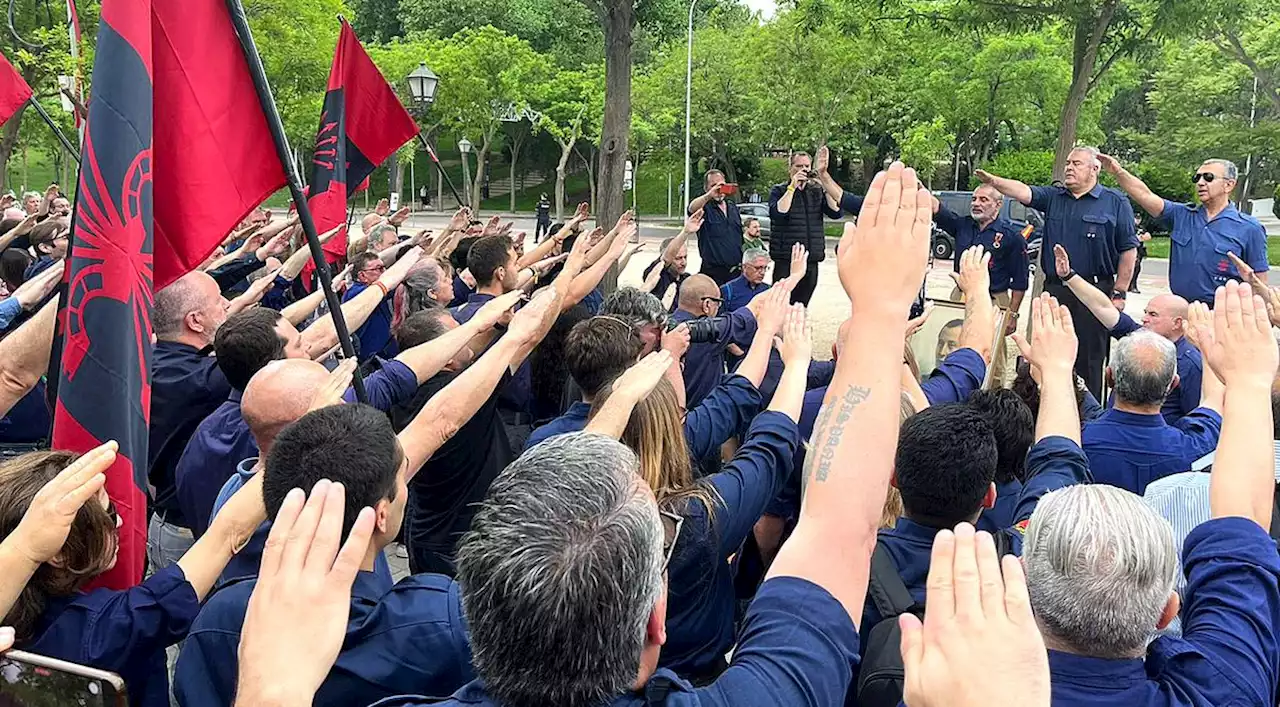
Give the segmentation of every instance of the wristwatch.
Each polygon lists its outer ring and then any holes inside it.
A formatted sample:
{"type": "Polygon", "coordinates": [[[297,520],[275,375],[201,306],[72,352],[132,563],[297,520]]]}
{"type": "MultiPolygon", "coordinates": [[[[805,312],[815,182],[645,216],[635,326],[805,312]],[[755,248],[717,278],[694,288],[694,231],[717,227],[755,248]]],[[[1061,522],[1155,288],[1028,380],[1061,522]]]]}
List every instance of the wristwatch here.
{"type": "Polygon", "coordinates": [[[1070,270],[1066,275],[1061,277],[1062,282],[1066,283],[1077,275],[1076,271],[1070,270]]]}
{"type": "Polygon", "coordinates": [[[1111,297],[1114,300],[1125,300],[1128,294],[1123,290],[1113,290],[1111,297]]]}

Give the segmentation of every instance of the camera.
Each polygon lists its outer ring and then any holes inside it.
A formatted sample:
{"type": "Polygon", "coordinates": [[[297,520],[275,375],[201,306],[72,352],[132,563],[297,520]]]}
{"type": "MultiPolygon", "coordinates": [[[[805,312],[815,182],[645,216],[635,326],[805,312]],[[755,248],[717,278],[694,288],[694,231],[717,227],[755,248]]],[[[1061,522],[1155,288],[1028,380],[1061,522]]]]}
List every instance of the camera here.
{"type": "Polygon", "coordinates": [[[713,343],[722,339],[728,327],[728,320],[723,317],[705,317],[682,322],[667,320],[667,331],[673,330],[681,324],[686,324],[690,331],[690,344],[713,343]]]}

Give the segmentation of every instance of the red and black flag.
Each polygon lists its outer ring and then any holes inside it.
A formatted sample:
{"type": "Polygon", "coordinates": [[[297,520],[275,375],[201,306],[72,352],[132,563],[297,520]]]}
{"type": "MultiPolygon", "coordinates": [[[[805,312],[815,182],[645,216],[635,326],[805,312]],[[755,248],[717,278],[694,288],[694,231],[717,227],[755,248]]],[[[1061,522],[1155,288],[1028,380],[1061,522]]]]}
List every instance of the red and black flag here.
{"type": "Polygon", "coordinates": [[[33,94],[32,89],[4,55],[0,55],[0,124],[5,123],[24,106],[33,94]]]}
{"type": "Polygon", "coordinates": [[[82,453],[112,439],[120,443],[116,462],[107,474],[106,488],[121,518],[118,562],[101,582],[104,586],[127,587],[141,581],[146,543],[147,513],[146,496],[153,288],[153,114],[151,0],[104,0],[101,9],[89,114],[84,139],[66,287],[60,315],[61,355],[52,441],[54,448],[82,453]]]}
{"type": "MultiPolygon", "coordinates": [[[[346,223],[347,200],[357,192],[377,166],[418,133],[418,126],[363,48],[351,27],[343,20],[330,76],[315,147],[309,202],[319,232],[323,233],[346,223]]],[[[325,243],[325,251],[335,259],[343,257],[347,247],[344,233],[325,243]]]]}

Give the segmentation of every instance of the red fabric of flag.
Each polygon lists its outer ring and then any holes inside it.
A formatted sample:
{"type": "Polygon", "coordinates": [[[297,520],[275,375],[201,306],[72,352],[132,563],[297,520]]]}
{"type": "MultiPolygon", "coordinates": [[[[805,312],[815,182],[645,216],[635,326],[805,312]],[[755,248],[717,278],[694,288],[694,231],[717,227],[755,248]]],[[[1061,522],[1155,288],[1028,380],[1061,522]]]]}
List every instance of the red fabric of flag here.
{"type": "Polygon", "coordinates": [[[7,122],[14,114],[18,112],[33,95],[32,89],[5,56],[0,55],[0,124],[7,122]]]}

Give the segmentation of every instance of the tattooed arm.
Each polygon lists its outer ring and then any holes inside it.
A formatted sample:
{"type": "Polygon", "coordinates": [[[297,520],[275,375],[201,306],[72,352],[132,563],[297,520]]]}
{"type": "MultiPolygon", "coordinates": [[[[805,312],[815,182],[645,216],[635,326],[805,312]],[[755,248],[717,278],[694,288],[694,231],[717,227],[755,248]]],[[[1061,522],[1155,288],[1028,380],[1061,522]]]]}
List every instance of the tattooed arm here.
{"type": "Polygon", "coordinates": [[[927,191],[920,188],[915,173],[896,162],[876,177],[869,191],[857,225],[847,225],[838,252],[839,276],[852,303],[852,316],[846,328],[837,367],[815,427],[803,474],[804,494],[798,526],[773,563],[769,576],[798,576],[821,586],[839,600],[854,621],[861,617],[868,581],[870,561],[896,449],[901,388],[900,370],[907,315],[926,267],[932,204],[927,191]]]}

